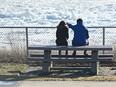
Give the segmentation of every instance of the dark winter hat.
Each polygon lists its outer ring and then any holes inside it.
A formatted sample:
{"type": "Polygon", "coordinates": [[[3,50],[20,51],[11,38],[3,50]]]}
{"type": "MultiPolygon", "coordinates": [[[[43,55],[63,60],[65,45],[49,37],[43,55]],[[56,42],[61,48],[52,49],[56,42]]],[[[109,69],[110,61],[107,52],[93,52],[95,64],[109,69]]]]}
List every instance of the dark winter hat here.
{"type": "Polygon", "coordinates": [[[78,19],[77,20],[77,24],[78,22],[82,22],[84,21],[80,18],[78,19]]]}

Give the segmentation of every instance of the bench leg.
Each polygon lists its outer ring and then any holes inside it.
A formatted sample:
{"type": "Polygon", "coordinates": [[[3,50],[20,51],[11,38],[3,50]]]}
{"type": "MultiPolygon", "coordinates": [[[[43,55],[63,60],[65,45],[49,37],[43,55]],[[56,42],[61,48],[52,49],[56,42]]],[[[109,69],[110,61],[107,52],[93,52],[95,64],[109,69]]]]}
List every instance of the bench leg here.
{"type": "Polygon", "coordinates": [[[42,72],[44,73],[48,73],[50,70],[51,61],[50,63],[51,56],[51,51],[49,50],[44,50],[44,59],[42,67],[42,72]]]}
{"type": "Polygon", "coordinates": [[[92,51],[92,58],[96,60],[96,62],[92,63],[91,64],[91,73],[95,75],[98,75],[99,66],[98,55],[98,51],[92,51]]]}

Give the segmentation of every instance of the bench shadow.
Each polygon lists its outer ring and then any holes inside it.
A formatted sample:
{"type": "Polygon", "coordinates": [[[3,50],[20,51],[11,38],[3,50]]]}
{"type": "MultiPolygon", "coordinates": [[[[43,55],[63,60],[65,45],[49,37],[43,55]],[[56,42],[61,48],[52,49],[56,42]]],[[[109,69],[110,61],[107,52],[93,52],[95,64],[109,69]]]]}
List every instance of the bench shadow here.
{"type": "Polygon", "coordinates": [[[70,71],[66,71],[60,70],[62,71],[52,71],[46,74],[47,73],[38,73],[38,77],[42,77],[53,78],[72,78],[85,77],[94,76],[89,72],[91,71],[72,71],[68,72],[70,71]]]}
{"type": "Polygon", "coordinates": [[[52,70],[48,73],[42,73],[42,71],[40,70],[33,70],[31,71],[26,72],[16,71],[7,71],[12,74],[10,75],[0,75],[0,81],[20,81],[27,80],[25,81],[36,79],[37,77],[37,81],[39,78],[39,82],[41,79],[41,81],[45,79],[42,78],[52,78],[54,80],[56,77],[57,79],[60,78],[58,79],[67,78],[67,79],[70,78],[68,79],[73,78],[84,77],[88,77],[93,76],[90,72],[89,70],[83,70],[73,71],[59,70],[55,71],[57,70],[52,70]]]}

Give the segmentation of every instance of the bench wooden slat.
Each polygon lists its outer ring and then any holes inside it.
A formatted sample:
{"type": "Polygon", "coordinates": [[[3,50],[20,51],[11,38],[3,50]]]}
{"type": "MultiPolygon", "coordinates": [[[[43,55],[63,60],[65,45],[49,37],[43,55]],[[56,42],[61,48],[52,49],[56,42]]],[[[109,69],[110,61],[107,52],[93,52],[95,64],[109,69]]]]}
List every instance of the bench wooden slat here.
{"type": "MultiPolygon", "coordinates": [[[[91,55],[86,55],[88,56],[82,55],[74,55],[76,56],[70,55],[50,55],[53,57],[74,57],[75,58],[82,57],[86,58],[84,57],[91,57],[91,55]]],[[[99,57],[113,57],[113,54],[100,54],[99,57]]],[[[32,54],[31,53],[30,57],[44,57],[44,55],[32,54]]]]}
{"type": "Polygon", "coordinates": [[[50,70],[90,70],[92,68],[90,67],[54,67],[50,68],[50,70]]]}
{"type": "Polygon", "coordinates": [[[55,45],[51,46],[53,45],[48,46],[44,46],[34,45],[35,46],[30,46],[29,45],[28,50],[30,49],[31,50],[95,50],[93,51],[100,50],[112,50],[112,46],[108,45],[101,46],[101,45],[85,46],[76,46],[78,47],[70,46],[53,46],[55,45]]]}
{"type": "MultiPolygon", "coordinates": [[[[60,62],[86,62],[84,63],[90,62],[94,62],[98,61],[103,62],[112,62],[112,57],[107,58],[109,57],[105,58],[100,58],[97,60],[90,58],[85,59],[87,58],[55,58],[53,57],[49,60],[47,61],[60,62]]],[[[28,57],[28,60],[33,61],[44,61],[44,58],[40,57],[42,58],[34,57],[28,57]]]]}

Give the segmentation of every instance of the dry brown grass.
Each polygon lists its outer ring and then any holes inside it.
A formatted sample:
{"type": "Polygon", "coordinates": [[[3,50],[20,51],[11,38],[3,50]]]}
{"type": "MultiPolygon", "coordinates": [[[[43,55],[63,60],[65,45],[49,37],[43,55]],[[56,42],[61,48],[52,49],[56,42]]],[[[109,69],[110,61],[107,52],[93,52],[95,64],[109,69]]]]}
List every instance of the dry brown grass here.
{"type": "Polygon", "coordinates": [[[13,75],[17,74],[17,73],[22,71],[27,68],[28,65],[24,64],[10,63],[1,63],[0,66],[0,75],[13,75]],[[15,73],[14,74],[14,72],[15,72],[15,73]]]}
{"type": "Polygon", "coordinates": [[[57,73],[52,72],[46,75],[40,72],[40,74],[38,70],[27,72],[27,71],[29,68],[27,64],[23,64],[11,63],[1,63],[0,66],[0,80],[10,80],[10,81],[12,80],[17,81],[21,80],[25,80],[29,81],[27,80],[40,81],[116,81],[116,75],[111,75],[107,76],[99,75],[98,76],[89,74],[78,74],[77,72],[75,73],[76,72],[72,73],[63,72],[61,73],[57,72],[57,73]],[[23,73],[20,75],[18,74],[23,73]]]}

